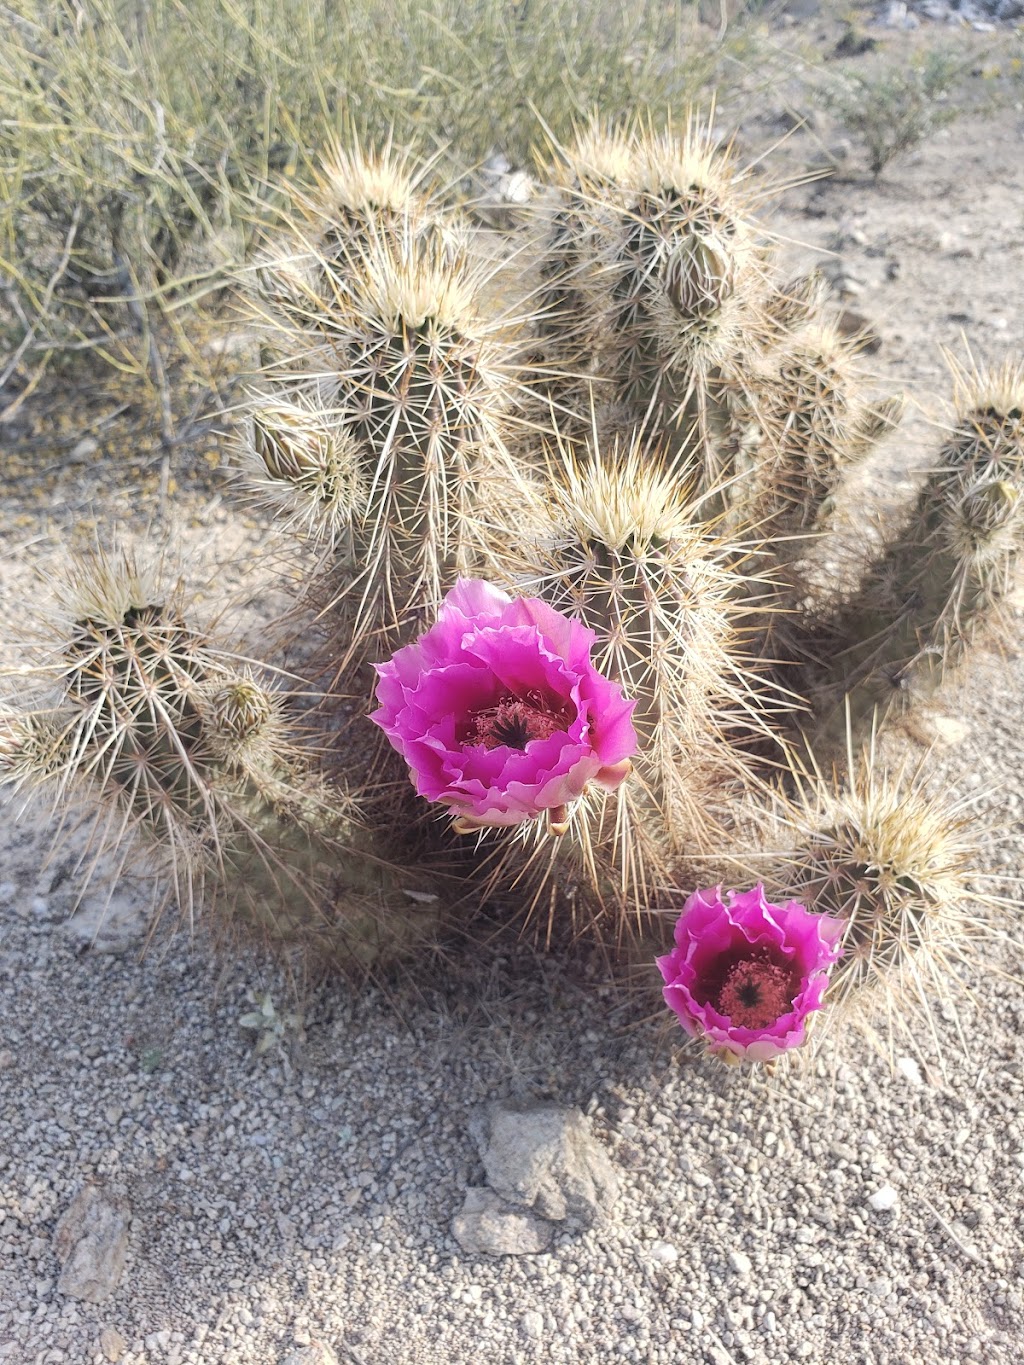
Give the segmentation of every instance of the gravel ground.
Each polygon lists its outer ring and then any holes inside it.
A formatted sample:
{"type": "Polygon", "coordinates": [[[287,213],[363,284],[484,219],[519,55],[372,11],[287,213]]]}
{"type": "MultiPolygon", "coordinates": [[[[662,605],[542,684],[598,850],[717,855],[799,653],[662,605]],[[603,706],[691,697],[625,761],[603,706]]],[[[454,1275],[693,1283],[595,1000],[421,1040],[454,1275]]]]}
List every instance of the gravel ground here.
{"type": "MultiPolygon", "coordinates": [[[[766,1081],[675,1051],[676,1035],[587,973],[525,953],[450,967],[426,993],[407,984],[356,993],[334,984],[309,999],[305,1042],[258,1058],[239,1018],[266,989],[285,1011],[289,987],[257,957],[219,959],[200,937],[158,935],[141,962],[130,886],[118,892],[122,923],[91,946],[98,892],[69,920],[70,887],[61,865],[38,873],[45,846],[37,830],[5,824],[6,882],[0,889],[0,985],[4,1006],[0,1127],[0,1360],[36,1365],[120,1360],[126,1365],[331,1361],[400,1365],[472,1361],[811,1362],[989,1362],[1023,1360],[1021,1180],[1024,1169],[1024,992],[996,970],[1013,964],[1001,949],[970,977],[979,999],[958,1002],[969,1052],[959,1044],[953,1008],[936,1010],[944,1070],[922,1027],[923,1063],[908,1054],[894,1070],[856,1036],[844,1040],[837,1072],[826,1057],[809,1070],[766,1081]],[[467,1185],[482,1183],[467,1120],[478,1103],[508,1096],[550,1098],[585,1109],[618,1169],[623,1189],[610,1223],[588,1233],[558,1236],[550,1253],[515,1258],[466,1257],[448,1232],[467,1185]],[[127,1197],[131,1210],[127,1263],[117,1293],[98,1306],[59,1293],[52,1229],[81,1183],[94,1176],[127,1197]],[[892,1208],[873,1208],[871,1196],[896,1191],[892,1208]]],[[[999,792],[998,808],[1020,813],[1019,742],[955,756],[958,776],[999,792]]],[[[977,694],[967,721],[980,728],[990,700],[977,694]]]]}
{"type": "MultiPolygon", "coordinates": [[[[144,955],[146,891],[125,879],[108,905],[96,887],[71,914],[79,881],[70,840],[47,862],[52,832],[42,814],[15,823],[9,801],[0,837],[0,1362],[80,1365],[461,1365],[465,1362],[791,1362],[921,1365],[1024,1361],[1024,996],[1012,947],[994,945],[968,977],[972,989],[900,1041],[895,1069],[858,1035],[843,1039],[838,1069],[829,1058],[769,1080],[676,1051],[680,1036],[640,997],[627,1003],[594,972],[524,951],[443,966],[427,988],[403,982],[355,992],[337,983],[308,996],[304,1038],[259,1056],[239,1020],[267,990],[283,1015],[289,1007],[288,981],[255,955],[218,956],[201,934],[157,932],[144,955]],[[449,1232],[466,1190],[483,1178],[467,1124],[480,1102],[509,1096],[549,1098],[587,1111],[623,1182],[611,1221],[587,1233],[559,1235],[547,1254],[501,1258],[465,1256],[449,1232]],[[91,1177],[127,1199],[131,1212],[126,1265],[116,1293],[96,1306],[60,1293],[54,1243],[56,1221],[91,1177]]],[[[922,151],[898,182],[804,188],[789,194],[779,231],[836,248],[885,344],[879,363],[919,394],[946,389],[935,341],[955,342],[962,327],[989,358],[1023,342],[1019,171],[999,169],[1021,139],[1015,114],[997,126],[965,122],[922,151]],[[986,149],[980,190],[953,170],[986,149]],[[982,207],[994,230],[980,243],[974,229],[982,207]]],[[[949,703],[967,736],[934,755],[936,778],[996,822],[988,868],[1002,893],[1016,895],[1024,845],[1023,631],[1012,646],[978,664],[964,693],[949,703]]],[[[0,515],[11,552],[0,568],[0,602],[23,596],[29,560],[48,563],[51,528],[19,490],[0,515]]],[[[251,549],[260,533],[204,494],[190,510],[189,544],[200,554],[251,549]]],[[[915,441],[934,440],[935,408],[911,422],[908,446],[877,477],[898,479],[915,441]]],[[[68,505],[79,508],[103,473],[85,464],[72,470],[68,505]]],[[[237,566],[218,589],[242,582],[237,566]]]]}

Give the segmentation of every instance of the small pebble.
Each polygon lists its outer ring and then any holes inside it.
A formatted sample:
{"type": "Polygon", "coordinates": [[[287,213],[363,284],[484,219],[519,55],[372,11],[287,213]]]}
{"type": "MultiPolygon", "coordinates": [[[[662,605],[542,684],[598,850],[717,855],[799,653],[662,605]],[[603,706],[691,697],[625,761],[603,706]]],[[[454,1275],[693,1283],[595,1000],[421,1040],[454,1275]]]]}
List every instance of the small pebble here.
{"type": "Polygon", "coordinates": [[[897,1190],[890,1185],[885,1185],[868,1197],[868,1202],[873,1210],[880,1212],[888,1211],[894,1208],[898,1202],[899,1198],[897,1190]]]}
{"type": "Polygon", "coordinates": [[[896,1063],[897,1069],[911,1084],[919,1086],[923,1084],[923,1079],[918,1062],[913,1057],[900,1057],[896,1063]]]}
{"type": "Polygon", "coordinates": [[[542,1314],[535,1310],[528,1310],[523,1315],[521,1321],[522,1330],[525,1335],[533,1339],[538,1339],[543,1335],[544,1323],[542,1314]]]}
{"type": "Polygon", "coordinates": [[[662,1241],[654,1241],[650,1247],[650,1255],[655,1261],[666,1265],[674,1263],[678,1258],[678,1249],[672,1244],[662,1241]]]}
{"type": "Polygon", "coordinates": [[[67,458],[70,463],[84,462],[100,448],[96,439],[90,436],[86,436],[79,440],[69,453],[67,458]]]}
{"type": "Polygon", "coordinates": [[[729,1252],[729,1263],[733,1270],[742,1275],[748,1275],[752,1268],[752,1263],[748,1255],[740,1251],[734,1250],[729,1252]]]}

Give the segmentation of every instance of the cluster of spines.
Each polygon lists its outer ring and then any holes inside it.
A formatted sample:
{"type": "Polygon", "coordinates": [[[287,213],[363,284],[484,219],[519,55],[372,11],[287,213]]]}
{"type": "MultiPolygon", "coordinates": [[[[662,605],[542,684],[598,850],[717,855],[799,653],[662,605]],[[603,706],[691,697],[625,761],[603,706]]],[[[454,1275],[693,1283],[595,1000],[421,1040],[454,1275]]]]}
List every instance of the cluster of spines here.
{"type": "Polygon", "coordinates": [[[406,926],[417,918],[402,894],[403,876],[390,868],[358,819],[355,802],[317,773],[281,692],[189,622],[176,589],[163,590],[157,574],[140,571],[133,560],[96,555],[69,564],[37,672],[41,704],[33,712],[3,715],[0,760],[4,774],[25,789],[50,789],[57,803],[77,799],[93,809],[97,853],[116,848],[124,861],[133,847],[143,849],[155,871],[168,874],[180,909],[190,916],[203,894],[222,900],[225,920],[260,930],[278,941],[314,937],[336,960],[360,963],[407,936],[406,926]]]}
{"type": "Polygon", "coordinates": [[[262,251],[252,276],[257,309],[270,325],[275,349],[285,367],[292,361],[295,343],[304,333],[328,326],[332,315],[345,301],[349,288],[347,261],[353,252],[393,235],[412,232],[418,238],[462,241],[464,234],[460,219],[443,214],[424,186],[430,167],[418,167],[388,144],[378,152],[348,149],[335,142],[308,191],[293,186],[284,223],[262,251]]]}
{"type": "Polygon", "coordinates": [[[781,819],[794,845],[775,864],[766,878],[815,910],[841,919],[843,954],[831,973],[825,1018],[849,1022],[851,1016],[873,1033],[873,1020],[883,1017],[887,1027],[886,1046],[891,1058],[896,1040],[921,1051],[920,1025],[934,1034],[934,1012],[949,1002],[958,965],[974,965],[982,940],[996,936],[992,914],[998,898],[976,889],[982,842],[972,810],[931,787],[922,768],[886,766],[877,755],[875,734],[858,754],[850,744],[844,766],[827,779],[817,768],[795,764],[790,794],[781,803],[781,819]]]}

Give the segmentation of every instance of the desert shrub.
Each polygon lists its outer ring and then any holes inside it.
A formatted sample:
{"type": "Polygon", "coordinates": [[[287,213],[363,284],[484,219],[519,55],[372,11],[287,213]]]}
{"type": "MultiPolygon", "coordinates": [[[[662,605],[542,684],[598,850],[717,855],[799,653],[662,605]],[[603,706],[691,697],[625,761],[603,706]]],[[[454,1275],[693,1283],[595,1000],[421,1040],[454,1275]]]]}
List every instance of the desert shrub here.
{"type": "Polygon", "coordinates": [[[883,74],[869,77],[845,72],[840,90],[826,92],[824,102],[864,147],[873,176],[877,177],[894,158],[915,148],[937,129],[954,121],[959,112],[954,96],[957,83],[964,70],[964,62],[950,53],[933,50],[921,60],[905,67],[886,70],[883,74]]]}

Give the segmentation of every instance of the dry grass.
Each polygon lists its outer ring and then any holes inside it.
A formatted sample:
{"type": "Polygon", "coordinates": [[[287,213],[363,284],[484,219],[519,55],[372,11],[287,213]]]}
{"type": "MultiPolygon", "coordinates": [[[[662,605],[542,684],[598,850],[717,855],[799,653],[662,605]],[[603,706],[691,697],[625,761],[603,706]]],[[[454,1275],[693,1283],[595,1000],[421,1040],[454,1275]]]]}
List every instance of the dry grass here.
{"type": "Polygon", "coordinates": [[[453,0],[356,0],[93,0],[15,0],[0,10],[6,37],[0,52],[0,290],[0,421],[11,419],[52,368],[88,357],[86,371],[95,380],[99,360],[136,401],[147,391],[165,453],[175,444],[183,393],[194,380],[209,388],[218,376],[203,343],[232,269],[246,259],[258,223],[276,197],[273,186],[309,168],[333,136],[374,145],[389,137],[421,154],[439,154],[450,185],[494,151],[521,165],[543,136],[568,137],[572,120],[597,107],[609,118],[640,108],[675,113],[710,83],[739,36],[721,41],[663,0],[581,7],[573,0],[481,0],[471,7],[453,0]]]}

